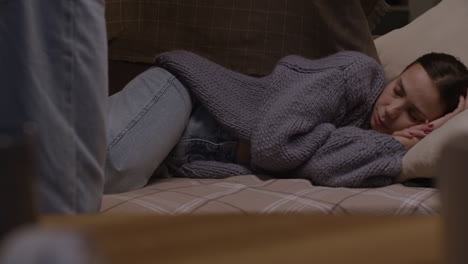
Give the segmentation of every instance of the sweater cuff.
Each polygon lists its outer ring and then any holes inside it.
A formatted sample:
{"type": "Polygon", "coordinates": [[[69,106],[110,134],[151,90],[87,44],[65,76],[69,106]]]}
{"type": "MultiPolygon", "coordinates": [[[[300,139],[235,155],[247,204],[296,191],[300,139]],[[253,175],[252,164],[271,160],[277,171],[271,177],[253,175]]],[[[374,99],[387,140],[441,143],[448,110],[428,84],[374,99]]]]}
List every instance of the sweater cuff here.
{"type": "Polygon", "coordinates": [[[213,161],[196,161],[191,163],[186,164],[180,167],[175,173],[176,177],[197,178],[210,178],[215,179],[231,177],[232,176],[253,174],[251,170],[244,166],[232,163],[228,163],[213,161]]]}

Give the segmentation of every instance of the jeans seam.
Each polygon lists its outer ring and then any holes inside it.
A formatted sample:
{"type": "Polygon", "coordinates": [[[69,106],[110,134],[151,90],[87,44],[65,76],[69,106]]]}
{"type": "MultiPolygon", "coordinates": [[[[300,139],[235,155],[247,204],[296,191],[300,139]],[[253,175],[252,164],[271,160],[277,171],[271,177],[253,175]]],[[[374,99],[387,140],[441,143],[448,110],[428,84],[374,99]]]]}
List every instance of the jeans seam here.
{"type": "Polygon", "coordinates": [[[77,57],[75,44],[76,30],[76,22],[73,18],[75,14],[76,1],[72,0],[69,0],[69,8],[66,13],[66,18],[69,24],[69,31],[70,51],[70,84],[68,87],[69,91],[68,97],[69,117],[68,121],[73,124],[73,131],[71,132],[73,136],[73,150],[74,164],[72,165],[74,169],[69,172],[74,174],[72,178],[74,182],[72,192],[70,195],[72,201],[72,205],[74,212],[78,212],[82,209],[79,203],[79,183],[79,179],[77,171],[77,167],[80,162],[80,155],[78,152],[77,140],[77,136],[75,131],[76,127],[75,111],[74,105],[76,102],[74,93],[75,89],[75,82],[74,82],[76,70],[76,55],[77,57]]]}
{"type": "Polygon", "coordinates": [[[170,86],[174,84],[175,77],[171,77],[163,86],[161,90],[156,93],[152,98],[143,108],[129,123],[112,141],[107,148],[108,151],[114,147],[123,137],[127,132],[131,130],[131,128],[135,126],[138,122],[159,100],[169,87],[170,86]]]}

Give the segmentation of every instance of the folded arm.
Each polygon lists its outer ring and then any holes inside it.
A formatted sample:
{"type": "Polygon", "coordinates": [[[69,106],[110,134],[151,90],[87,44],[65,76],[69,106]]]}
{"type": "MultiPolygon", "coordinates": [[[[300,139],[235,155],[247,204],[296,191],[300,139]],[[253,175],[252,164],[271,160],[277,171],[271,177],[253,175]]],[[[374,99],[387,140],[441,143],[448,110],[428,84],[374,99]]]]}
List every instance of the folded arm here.
{"type": "Polygon", "coordinates": [[[335,128],[332,124],[325,125],[329,132],[329,136],[317,150],[312,157],[303,164],[296,172],[299,177],[304,178],[309,178],[313,183],[317,185],[337,187],[376,187],[388,185],[393,182],[400,172],[402,164],[402,158],[407,150],[405,146],[401,144],[391,136],[370,130],[365,130],[355,127],[347,127],[335,128]]]}
{"type": "Polygon", "coordinates": [[[392,136],[356,127],[365,124],[372,110],[372,104],[380,92],[377,87],[383,87],[383,76],[380,66],[365,57],[358,57],[353,63],[343,67],[339,67],[316,73],[312,83],[307,83],[292,90],[280,90],[262,109],[261,117],[252,135],[252,167],[257,170],[266,171],[272,174],[286,174],[293,173],[300,177],[310,178],[315,184],[330,186],[362,187],[388,185],[397,176],[401,168],[401,158],[407,149],[392,136]]]}

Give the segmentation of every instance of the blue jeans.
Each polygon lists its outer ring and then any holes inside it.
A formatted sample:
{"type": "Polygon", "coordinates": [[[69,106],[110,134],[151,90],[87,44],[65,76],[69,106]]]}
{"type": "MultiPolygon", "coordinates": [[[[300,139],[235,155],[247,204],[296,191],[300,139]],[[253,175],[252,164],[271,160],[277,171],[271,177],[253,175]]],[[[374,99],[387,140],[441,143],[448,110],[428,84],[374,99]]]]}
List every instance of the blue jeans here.
{"type": "Polygon", "coordinates": [[[159,166],[166,166],[173,171],[183,164],[198,160],[213,160],[229,162],[235,161],[237,149],[237,141],[234,136],[222,128],[204,108],[197,104],[188,91],[172,74],[161,68],[151,68],[138,76],[133,80],[121,91],[109,97],[108,106],[108,153],[106,167],[105,193],[115,193],[128,191],[140,188],[147,184],[147,183],[159,166]]]}
{"type": "Polygon", "coordinates": [[[166,160],[166,164],[172,173],[181,166],[187,163],[198,161],[207,160],[225,162],[235,162],[236,160],[238,142],[236,137],[223,128],[209,113],[205,108],[200,105],[195,104],[192,114],[185,130],[181,138],[177,144],[169,154],[166,160]]]}
{"type": "Polygon", "coordinates": [[[128,191],[140,188],[146,185],[153,173],[162,163],[171,150],[178,142],[188,122],[192,109],[192,103],[190,95],[183,85],[171,73],[159,68],[151,68],[139,75],[125,86],[121,91],[108,98],[108,126],[107,159],[105,171],[105,193],[115,193],[128,191]]]}
{"type": "Polygon", "coordinates": [[[104,12],[104,0],[0,0],[0,81],[2,86],[0,90],[0,125],[5,126],[31,121],[35,124],[38,138],[38,180],[39,192],[38,202],[41,213],[68,213],[91,212],[99,210],[103,187],[106,137],[105,115],[107,92],[107,45],[104,12]]]}

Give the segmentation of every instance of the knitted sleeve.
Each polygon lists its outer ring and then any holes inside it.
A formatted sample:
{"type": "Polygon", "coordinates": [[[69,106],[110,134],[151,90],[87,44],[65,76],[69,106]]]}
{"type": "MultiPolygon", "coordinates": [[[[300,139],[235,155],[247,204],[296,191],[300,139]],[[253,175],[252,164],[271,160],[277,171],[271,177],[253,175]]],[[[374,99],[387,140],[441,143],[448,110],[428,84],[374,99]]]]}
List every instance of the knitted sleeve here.
{"type": "Polygon", "coordinates": [[[230,70],[212,62],[205,58],[193,53],[181,50],[162,53],[155,60],[156,65],[167,70],[176,76],[195,96],[213,116],[216,120],[245,140],[248,140],[250,136],[250,128],[247,124],[252,122],[252,113],[257,113],[258,102],[264,94],[265,84],[262,78],[256,78],[230,70]]]}
{"type": "Polygon", "coordinates": [[[336,128],[330,124],[325,124],[321,126],[328,131],[328,137],[309,160],[306,161],[296,172],[298,177],[311,179],[312,183],[316,185],[338,187],[376,187],[385,186],[391,184],[399,173],[401,169],[402,157],[406,153],[407,149],[390,135],[383,134],[369,130],[365,130],[355,127],[347,126],[349,127],[336,128]]]}
{"type": "MultiPolygon", "coordinates": [[[[376,63],[362,57],[357,57],[350,66],[333,69],[315,74],[313,83],[287,91],[282,90],[265,104],[261,112],[262,116],[252,134],[251,146],[252,156],[252,167],[272,174],[297,173],[299,177],[310,178],[314,184],[329,186],[339,186],[356,187],[388,185],[398,174],[401,168],[401,156],[406,152],[406,148],[391,136],[351,126],[336,127],[336,123],[346,123],[342,117],[360,119],[371,111],[373,106],[365,105],[370,99],[365,97],[375,97],[370,90],[383,78],[375,78],[377,71],[376,63]]],[[[308,69],[298,69],[304,72],[308,69]]]]}
{"type": "Polygon", "coordinates": [[[228,163],[213,161],[197,161],[185,164],[178,169],[175,173],[177,177],[198,178],[226,178],[232,176],[253,174],[251,170],[246,167],[242,165],[232,163],[228,163]]]}

